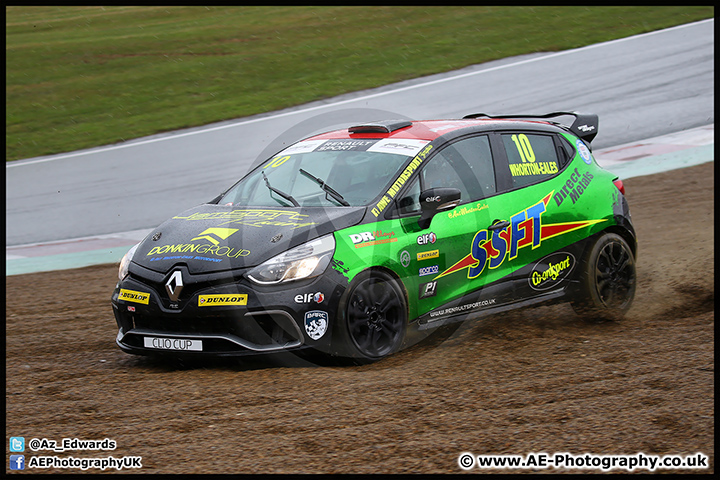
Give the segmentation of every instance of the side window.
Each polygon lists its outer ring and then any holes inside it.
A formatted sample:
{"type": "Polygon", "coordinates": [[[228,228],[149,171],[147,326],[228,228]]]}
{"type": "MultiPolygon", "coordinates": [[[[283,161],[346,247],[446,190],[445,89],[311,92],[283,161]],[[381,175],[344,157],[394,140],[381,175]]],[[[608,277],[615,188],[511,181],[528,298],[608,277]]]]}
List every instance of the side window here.
{"type": "Polygon", "coordinates": [[[570,145],[569,141],[562,136],[558,135],[556,138],[557,142],[557,147],[560,164],[560,169],[567,165],[574,155],[574,148],[570,145]]]}
{"type": "Polygon", "coordinates": [[[419,179],[416,177],[408,188],[404,193],[402,198],[398,202],[397,210],[399,214],[419,213],[421,209],[419,198],[421,193],[419,183],[419,179]]]}
{"type": "Polygon", "coordinates": [[[430,158],[425,164],[419,174],[404,192],[402,198],[398,199],[395,207],[398,214],[403,215],[420,213],[419,197],[422,190],[437,187],[457,188],[461,193],[461,203],[477,200],[496,193],[496,184],[494,168],[489,139],[486,134],[460,140],[443,148],[430,158]]]}
{"type": "Polygon", "coordinates": [[[460,140],[444,148],[430,160],[421,173],[423,181],[423,189],[435,187],[450,187],[459,189],[461,193],[461,203],[479,199],[496,193],[496,187],[493,163],[488,136],[483,135],[460,140]]]}
{"type": "Polygon", "coordinates": [[[559,171],[560,165],[554,139],[551,135],[524,133],[510,133],[501,135],[507,156],[513,189],[541,181],[551,177],[559,171]]]}

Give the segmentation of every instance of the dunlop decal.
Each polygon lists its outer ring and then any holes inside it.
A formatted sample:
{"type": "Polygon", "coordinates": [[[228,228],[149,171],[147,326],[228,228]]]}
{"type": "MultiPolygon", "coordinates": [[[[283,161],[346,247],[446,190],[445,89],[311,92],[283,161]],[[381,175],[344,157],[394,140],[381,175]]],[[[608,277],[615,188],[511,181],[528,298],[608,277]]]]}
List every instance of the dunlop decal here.
{"type": "Polygon", "coordinates": [[[248,294],[209,294],[207,295],[199,295],[198,300],[198,306],[201,307],[226,305],[238,305],[242,306],[247,305],[248,294]]]}
{"type": "Polygon", "coordinates": [[[120,300],[148,305],[149,303],[150,293],[121,289],[119,293],[118,298],[120,300]]]}
{"type": "Polygon", "coordinates": [[[421,252],[417,253],[417,260],[420,261],[439,257],[439,250],[433,250],[431,251],[421,252]]]}

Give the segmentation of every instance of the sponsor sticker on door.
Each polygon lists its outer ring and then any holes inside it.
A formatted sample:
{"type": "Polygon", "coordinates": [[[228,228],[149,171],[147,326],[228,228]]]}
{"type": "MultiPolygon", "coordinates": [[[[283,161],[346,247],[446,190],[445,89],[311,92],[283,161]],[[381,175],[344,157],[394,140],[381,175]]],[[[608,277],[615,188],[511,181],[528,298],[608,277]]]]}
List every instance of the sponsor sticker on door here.
{"type": "Polygon", "coordinates": [[[548,290],[561,283],[571,272],[575,264],[575,258],[572,254],[565,252],[557,252],[545,257],[536,263],[530,273],[529,280],[530,287],[536,290],[541,291],[548,290]]]}

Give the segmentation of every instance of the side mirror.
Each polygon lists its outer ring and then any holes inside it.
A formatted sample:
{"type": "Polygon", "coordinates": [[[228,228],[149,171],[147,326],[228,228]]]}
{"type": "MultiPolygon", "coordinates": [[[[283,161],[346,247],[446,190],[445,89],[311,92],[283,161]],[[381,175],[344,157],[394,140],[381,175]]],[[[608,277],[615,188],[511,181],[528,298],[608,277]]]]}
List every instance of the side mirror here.
{"type": "Polygon", "coordinates": [[[433,216],[439,212],[450,210],[457,206],[460,202],[461,192],[455,188],[438,187],[425,190],[420,194],[421,216],[418,222],[419,226],[424,229],[429,227],[433,216]]]}

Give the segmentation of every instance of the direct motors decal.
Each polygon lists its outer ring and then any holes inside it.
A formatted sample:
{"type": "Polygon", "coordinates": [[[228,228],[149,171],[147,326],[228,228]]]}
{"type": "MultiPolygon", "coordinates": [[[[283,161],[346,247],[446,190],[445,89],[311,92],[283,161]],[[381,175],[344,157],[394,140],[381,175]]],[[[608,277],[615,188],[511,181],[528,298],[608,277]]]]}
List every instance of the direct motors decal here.
{"type": "Polygon", "coordinates": [[[569,197],[574,204],[584,192],[594,177],[590,172],[586,172],[581,176],[577,167],[570,176],[563,187],[556,193],[555,193],[553,197],[557,205],[560,206],[565,198],[569,197]]]}
{"type": "Polygon", "coordinates": [[[148,305],[149,303],[150,293],[121,289],[119,293],[118,298],[120,300],[148,305]]]}
{"type": "Polygon", "coordinates": [[[575,264],[575,258],[572,254],[563,252],[556,252],[542,259],[536,263],[531,272],[528,280],[531,288],[540,291],[547,290],[558,284],[570,274],[575,264]]]}
{"type": "Polygon", "coordinates": [[[210,294],[208,295],[199,295],[198,300],[198,306],[201,307],[227,305],[243,306],[247,304],[248,294],[210,294]]]}
{"type": "Polygon", "coordinates": [[[488,266],[491,270],[497,268],[508,258],[512,260],[516,258],[520,249],[530,245],[534,249],[540,246],[542,241],[605,221],[605,219],[542,225],[542,216],[554,192],[553,190],[539,202],[517,213],[511,217],[509,225],[503,229],[496,229],[489,234],[487,229],[478,231],[473,238],[471,246],[471,253],[466,256],[433,279],[437,279],[468,268],[467,278],[473,279],[482,274],[488,266]]]}
{"type": "Polygon", "coordinates": [[[305,313],[304,320],[305,331],[311,339],[316,340],[320,339],[324,335],[327,330],[328,324],[328,313],[324,311],[310,311],[305,313]]]}

